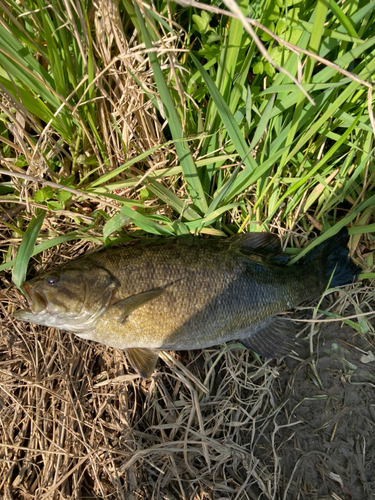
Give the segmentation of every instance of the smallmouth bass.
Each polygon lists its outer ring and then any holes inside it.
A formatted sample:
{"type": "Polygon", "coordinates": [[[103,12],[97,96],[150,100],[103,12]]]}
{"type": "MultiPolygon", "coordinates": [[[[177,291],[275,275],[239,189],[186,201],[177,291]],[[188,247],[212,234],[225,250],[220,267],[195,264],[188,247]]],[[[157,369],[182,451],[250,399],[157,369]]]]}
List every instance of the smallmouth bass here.
{"type": "Polygon", "coordinates": [[[160,350],[187,350],[204,348],[235,339],[262,355],[276,358],[287,354],[293,347],[293,322],[276,316],[304,301],[316,298],[325,290],[331,279],[331,287],[350,283],[357,279],[360,269],[349,259],[347,247],[348,234],[345,228],[312,251],[301,265],[286,266],[278,237],[268,233],[251,233],[226,239],[205,239],[197,237],[161,238],[135,241],[124,246],[103,249],[75,260],[28,281],[22,286],[30,308],[13,313],[16,319],[72,332],[82,338],[96,341],[115,348],[125,349],[130,363],[143,378],[149,378],[154,371],[160,350]]]}

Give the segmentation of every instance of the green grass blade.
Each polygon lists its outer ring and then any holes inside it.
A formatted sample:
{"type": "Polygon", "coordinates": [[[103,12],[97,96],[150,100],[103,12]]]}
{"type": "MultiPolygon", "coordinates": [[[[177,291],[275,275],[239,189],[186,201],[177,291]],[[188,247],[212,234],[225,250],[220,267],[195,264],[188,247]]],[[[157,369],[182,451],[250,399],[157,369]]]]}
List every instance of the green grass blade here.
{"type": "MultiPolygon", "coordinates": [[[[359,83],[354,81],[346,88],[328,108],[316,122],[302,135],[295,146],[289,154],[286,160],[287,163],[302,147],[305,144],[313,137],[332,115],[335,115],[336,111],[343,105],[351,98],[355,91],[360,85],[359,83]]],[[[374,68],[375,70],[375,64],[373,63],[374,68]]]]}
{"type": "Polygon", "coordinates": [[[229,179],[221,188],[217,193],[210,205],[209,209],[206,214],[207,216],[214,212],[224,201],[228,196],[235,183],[242,165],[242,163],[237,166],[235,170],[231,175],[229,179]]]}
{"type": "Polygon", "coordinates": [[[268,158],[262,163],[251,173],[245,170],[241,172],[235,180],[228,196],[225,200],[232,200],[234,197],[239,195],[247,189],[259,179],[262,175],[266,174],[278,160],[283,153],[287,148],[284,148],[277,151],[268,158]]]}
{"type": "Polygon", "coordinates": [[[250,145],[250,152],[254,149],[263,135],[264,135],[269,122],[274,104],[275,98],[275,94],[273,94],[267,103],[267,104],[259,122],[250,145]]]}
{"type": "Polygon", "coordinates": [[[51,77],[43,67],[33,58],[31,54],[26,51],[19,41],[14,38],[4,26],[0,23],[0,58],[1,66],[7,69],[10,75],[14,76],[20,83],[25,84],[32,89],[38,94],[42,96],[46,101],[54,106],[58,107],[61,102],[49,90],[53,85],[53,81],[51,77]]]}
{"type": "Polygon", "coordinates": [[[239,127],[238,126],[228,106],[211,78],[204,68],[193,54],[189,54],[193,61],[202,76],[207,86],[228,134],[231,139],[236,150],[242,159],[249,172],[251,172],[257,168],[257,164],[250,154],[247,156],[249,149],[239,127]]]}
{"type": "MultiPolygon", "coordinates": [[[[65,235],[59,236],[45,240],[36,246],[34,246],[31,256],[32,257],[41,253],[49,249],[59,245],[66,242],[76,240],[84,240],[91,241],[97,243],[102,243],[101,238],[89,236],[85,236],[83,233],[92,227],[90,227],[78,232],[77,231],[71,232],[65,235]]],[[[16,258],[0,265],[0,272],[12,268],[16,262],[16,258]]]]}
{"type": "Polygon", "coordinates": [[[367,208],[375,205],[375,194],[360,204],[346,216],[338,222],[323,234],[313,240],[310,245],[305,248],[296,256],[291,259],[288,265],[292,265],[318,245],[322,243],[327,239],[337,234],[340,230],[351,222],[361,213],[367,208]]]}
{"type": "Polygon", "coordinates": [[[347,16],[337,4],[334,0],[330,0],[329,5],[329,6],[333,13],[339,21],[349,34],[353,37],[360,38],[353,25],[349,18],[347,16]]]}
{"type": "Polygon", "coordinates": [[[61,59],[61,56],[58,51],[57,46],[55,42],[56,32],[54,37],[52,36],[52,32],[55,28],[52,23],[49,11],[43,8],[45,4],[40,0],[37,1],[39,6],[43,24],[45,40],[51,67],[51,75],[56,85],[56,89],[61,95],[66,96],[67,89],[65,83],[65,76],[61,59]]]}
{"type": "MultiPolygon", "coordinates": [[[[361,44],[347,52],[335,60],[333,62],[340,67],[345,69],[356,61],[362,61],[365,55],[370,52],[370,49],[374,46],[375,42],[375,36],[372,36],[361,44]]],[[[323,83],[329,81],[337,75],[337,70],[329,66],[325,66],[323,69],[314,75],[311,81],[315,83],[323,83]]],[[[367,67],[364,73],[364,78],[366,78],[371,72],[367,67]]],[[[354,73],[358,74],[358,71],[353,71],[354,73]]]]}
{"type": "Polygon", "coordinates": [[[152,154],[163,146],[157,146],[150,149],[131,159],[125,163],[121,165],[115,169],[102,176],[94,182],[90,184],[89,188],[93,188],[101,185],[105,183],[114,177],[118,175],[131,166],[142,161],[152,155],[152,154]]]}
{"type": "Polygon", "coordinates": [[[20,289],[26,278],[28,263],[33,253],[36,241],[38,236],[46,214],[45,210],[41,215],[32,219],[28,226],[27,230],[26,230],[17,253],[12,274],[12,282],[20,289]]]}
{"type": "Polygon", "coordinates": [[[148,177],[146,184],[149,190],[153,192],[158,198],[162,200],[171,207],[182,217],[188,220],[193,220],[199,218],[199,214],[191,207],[190,207],[186,201],[181,199],[177,196],[170,190],[165,187],[160,183],[153,179],[148,177]]]}
{"type": "Polygon", "coordinates": [[[189,192],[194,205],[203,213],[207,210],[207,200],[201,184],[195,164],[188,145],[186,141],[181,141],[184,137],[182,126],[172,98],[166,83],[155,52],[153,52],[153,46],[151,38],[137,4],[134,4],[138,20],[146,47],[149,51],[149,58],[153,69],[155,81],[159,91],[161,101],[162,101],[173,139],[176,141],[175,146],[184,174],[184,178],[189,188],[189,192]]]}
{"type": "MultiPolygon", "coordinates": [[[[315,173],[318,172],[321,167],[326,164],[333,155],[340,147],[355,128],[357,124],[362,113],[362,111],[356,118],[351,125],[342,136],[330,149],[318,163],[309,171],[307,175],[299,178],[285,193],[281,198],[279,198],[268,217],[269,221],[272,217],[272,216],[283,202],[286,199],[294,194],[299,188],[303,188],[304,185],[312,179],[315,173]]],[[[287,206],[287,211],[289,208],[287,206]]]]}
{"type": "Polygon", "coordinates": [[[43,101],[32,92],[21,87],[20,86],[15,89],[14,84],[7,79],[2,78],[1,73],[1,66],[0,69],[0,84],[3,88],[4,93],[9,94],[10,101],[14,98],[32,114],[44,121],[48,123],[51,119],[54,128],[66,141],[70,142],[72,132],[69,124],[66,120],[62,120],[60,116],[54,117],[52,112],[43,101]]]}
{"type": "Polygon", "coordinates": [[[130,217],[124,214],[120,211],[115,215],[104,225],[103,230],[103,237],[105,242],[109,236],[116,231],[117,231],[127,224],[131,223],[131,221],[130,217]]]}
{"type": "Polygon", "coordinates": [[[162,236],[172,235],[174,234],[173,230],[167,227],[159,225],[149,218],[135,211],[127,206],[123,206],[120,213],[124,216],[129,218],[134,224],[148,233],[150,233],[162,236]]]}
{"type": "MultiPolygon", "coordinates": [[[[328,0],[318,0],[314,15],[315,15],[313,26],[313,28],[308,46],[308,50],[318,55],[321,43],[324,30],[324,26],[327,14],[328,8],[328,0]]],[[[316,60],[310,57],[307,62],[306,67],[304,72],[303,83],[309,83],[310,81],[313,69],[316,63],[316,60]]]]}
{"type": "MultiPolygon", "coordinates": [[[[231,110],[232,114],[236,111],[238,101],[240,94],[236,90],[232,92],[234,80],[238,78],[242,81],[243,73],[237,76],[238,70],[237,64],[241,62],[241,57],[240,57],[244,31],[242,24],[238,19],[232,18],[228,20],[227,27],[224,32],[224,42],[221,51],[220,56],[218,56],[216,76],[212,75],[215,85],[223,99],[231,110]]],[[[201,150],[205,154],[209,154],[215,151],[219,146],[219,135],[215,132],[220,129],[222,125],[221,118],[218,112],[215,100],[211,97],[208,102],[204,128],[206,132],[206,137],[203,141],[201,150]]],[[[209,190],[213,174],[219,165],[213,165],[205,169],[205,177],[204,184],[207,190],[209,190]]],[[[243,12],[246,12],[248,7],[248,0],[240,0],[240,7],[243,12]]],[[[223,130],[221,139],[224,143],[226,136],[226,132],[223,130]]]]}
{"type": "Polygon", "coordinates": [[[238,203],[232,203],[219,208],[202,218],[198,220],[190,222],[186,222],[185,225],[192,231],[199,232],[199,230],[206,226],[210,225],[217,221],[220,217],[228,211],[238,207],[238,203]]]}
{"type": "MultiPolygon", "coordinates": [[[[319,49],[324,29],[324,24],[328,8],[328,2],[325,0],[320,0],[317,4],[314,15],[315,16],[312,33],[307,48],[314,53],[319,53],[319,49]]],[[[292,121],[291,127],[289,131],[286,143],[287,146],[291,146],[299,128],[299,123],[302,112],[305,105],[306,97],[300,92],[296,106],[292,121]]],[[[315,59],[309,57],[303,74],[303,83],[309,83],[316,63],[315,59]]],[[[287,151],[281,161],[282,166],[287,163],[287,151]]]]}

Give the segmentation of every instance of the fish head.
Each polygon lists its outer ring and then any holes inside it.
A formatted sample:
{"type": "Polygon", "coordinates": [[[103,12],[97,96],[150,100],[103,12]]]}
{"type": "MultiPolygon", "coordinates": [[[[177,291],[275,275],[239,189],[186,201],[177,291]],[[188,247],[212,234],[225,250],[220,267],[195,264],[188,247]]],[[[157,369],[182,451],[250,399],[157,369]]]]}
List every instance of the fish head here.
{"type": "Polygon", "coordinates": [[[19,310],[13,314],[16,319],[41,325],[54,327],[77,333],[87,331],[94,327],[96,322],[107,309],[119,284],[118,280],[106,269],[93,264],[77,261],[52,271],[44,274],[24,283],[22,287],[23,292],[27,298],[29,309],[19,310]]]}

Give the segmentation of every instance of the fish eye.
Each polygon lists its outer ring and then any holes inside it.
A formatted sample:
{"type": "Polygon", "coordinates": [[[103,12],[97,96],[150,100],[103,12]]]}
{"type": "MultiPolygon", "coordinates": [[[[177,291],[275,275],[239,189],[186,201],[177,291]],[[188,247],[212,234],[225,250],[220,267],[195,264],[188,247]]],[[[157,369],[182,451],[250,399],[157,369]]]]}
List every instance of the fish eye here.
{"type": "Polygon", "coordinates": [[[46,279],[47,284],[52,285],[52,286],[57,284],[59,282],[59,278],[55,276],[48,276],[46,279]]]}

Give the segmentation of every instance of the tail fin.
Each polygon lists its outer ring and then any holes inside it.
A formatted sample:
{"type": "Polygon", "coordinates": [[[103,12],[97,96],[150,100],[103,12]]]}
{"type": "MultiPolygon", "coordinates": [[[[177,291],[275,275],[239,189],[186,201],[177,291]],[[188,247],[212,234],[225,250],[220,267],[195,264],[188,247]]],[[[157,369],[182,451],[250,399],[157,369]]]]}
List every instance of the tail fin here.
{"type": "Polygon", "coordinates": [[[330,287],[334,287],[351,283],[357,280],[358,276],[361,271],[360,267],[356,266],[349,256],[347,244],[349,239],[347,228],[343,227],[338,233],[327,240],[317,247],[309,254],[305,260],[305,265],[313,265],[315,272],[318,272],[322,290],[324,290],[330,281],[330,287]]]}

